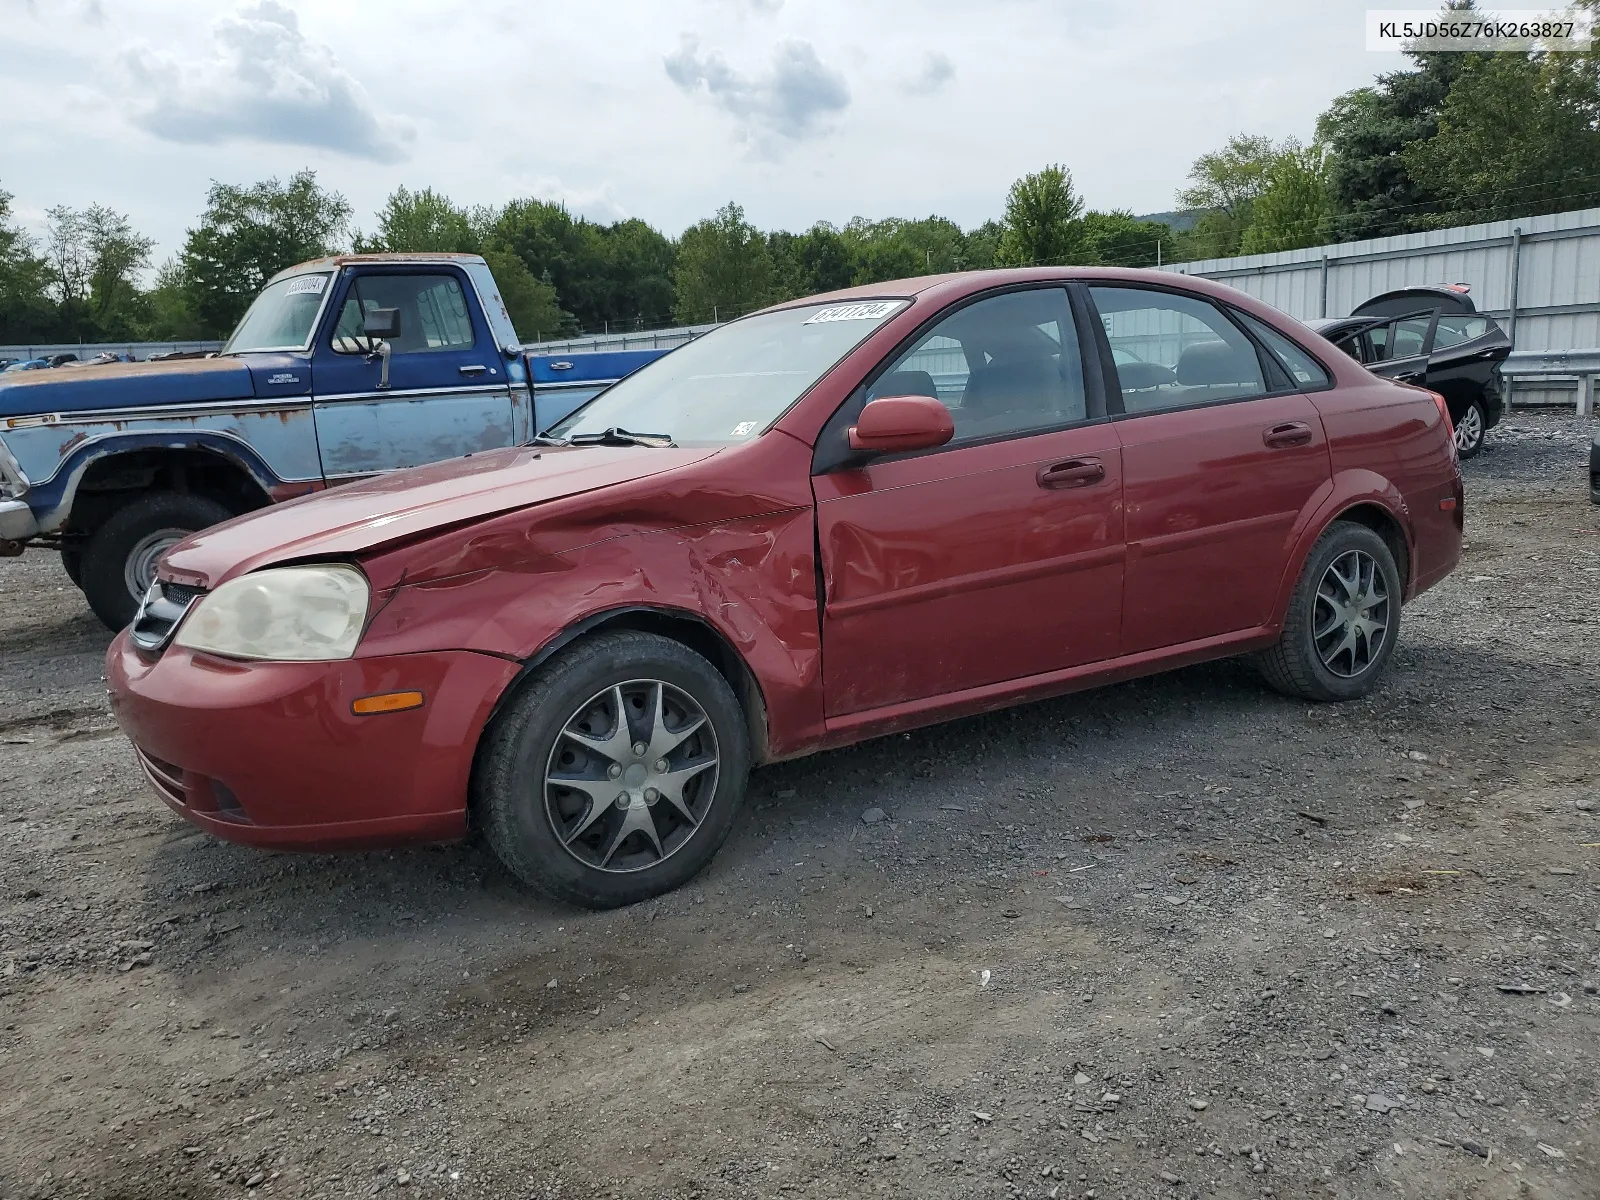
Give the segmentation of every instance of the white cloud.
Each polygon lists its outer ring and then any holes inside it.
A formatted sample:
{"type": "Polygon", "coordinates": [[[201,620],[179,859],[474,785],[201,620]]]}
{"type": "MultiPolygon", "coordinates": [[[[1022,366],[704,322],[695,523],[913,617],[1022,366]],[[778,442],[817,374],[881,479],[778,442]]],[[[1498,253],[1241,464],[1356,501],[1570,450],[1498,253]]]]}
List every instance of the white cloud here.
{"type": "Polygon", "coordinates": [[[527,189],[536,199],[565,205],[572,214],[600,223],[611,223],[627,219],[630,215],[617,198],[611,183],[605,182],[590,188],[569,188],[558,177],[542,176],[533,180],[527,189]]]}
{"type": "Polygon", "coordinates": [[[773,149],[773,138],[797,142],[825,131],[826,117],[843,111],[850,104],[850,92],[841,73],[823,63],[810,42],[791,38],[778,45],[770,70],[755,76],[738,73],[716,52],[702,52],[695,36],[684,34],[677,49],[663,60],[668,78],[687,94],[704,93],[722,110],[735,118],[745,139],[773,149]]]}
{"type": "Polygon", "coordinates": [[[915,95],[928,95],[940,90],[949,84],[955,77],[955,66],[948,56],[939,52],[928,52],[925,56],[921,67],[917,74],[905,82],[904,90],[915,95]]]}
{"type": "Polygon", "coordinates": [[[177,143],[208,144],[239,140],[320,148],[381,163],[394,163],[407,157],[411,128],[379,115],[362,85],[342,68],[329,47],[309,40],[302,34],[296,13],[279,0],[259,0],[214,23],[211,55],[188,63],[161,52],[135,48],[122,56],[125,68],[148,102],[131,113],[135,124],[156,136],[177,143]]]}

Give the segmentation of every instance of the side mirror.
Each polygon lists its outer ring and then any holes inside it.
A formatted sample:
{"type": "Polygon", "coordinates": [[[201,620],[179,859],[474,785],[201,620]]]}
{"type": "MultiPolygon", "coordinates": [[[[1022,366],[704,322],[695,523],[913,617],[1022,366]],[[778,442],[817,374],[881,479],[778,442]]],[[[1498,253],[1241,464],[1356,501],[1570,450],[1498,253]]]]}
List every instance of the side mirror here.
{"type": "Polygon", "coordinates": [[[401,333],[401,317],[399,308],[378,308],[365,311],[363,322],[363,333],[371,341],[397,339],[401,333]]]}
{"type": "Polygon", "coordinates": [[[949,442],[955,433],[952,413],[938,400],[925,395],[883,397],[870,401],[863,409],[856,425],[848,429],[848,442],[852,451],[876,454],[902,452],[933,448],[949,442]]]}

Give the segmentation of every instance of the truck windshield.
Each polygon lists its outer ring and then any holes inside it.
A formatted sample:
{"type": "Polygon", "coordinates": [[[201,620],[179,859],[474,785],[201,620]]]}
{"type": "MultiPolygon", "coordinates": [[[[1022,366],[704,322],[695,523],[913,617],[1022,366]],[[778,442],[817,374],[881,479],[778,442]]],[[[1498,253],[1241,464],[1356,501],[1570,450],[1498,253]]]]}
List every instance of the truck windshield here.
{"type": "Polygon", "coordinates": [[[331,276],[331,272],[303,274],[277,280],[267,285],[254,301],[220,352],[224,354],[249,351],[303,349],[308,343],[331,276]]]}
{"type": "Polygon", "coordinates": [[[668,435],[680,446],[734,444],[760,434],[832,367],[907,303],[897,299],[798,307],[744,318],[711,332],[650,363],[597,396],[593,401],[546,431],[557,438],[602,433],[611,429],[668,435]]]}

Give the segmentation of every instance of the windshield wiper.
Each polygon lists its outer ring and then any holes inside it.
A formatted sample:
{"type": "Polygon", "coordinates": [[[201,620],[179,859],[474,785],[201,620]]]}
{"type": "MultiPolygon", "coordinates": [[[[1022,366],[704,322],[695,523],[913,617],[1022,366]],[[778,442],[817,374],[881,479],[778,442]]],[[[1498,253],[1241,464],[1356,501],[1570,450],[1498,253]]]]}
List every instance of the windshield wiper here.
{"type": "Polygon", "coordinates": [[[676,444],[670,434],[638,433],[613,426],[600,432],[575,434],[566,440],[569,445],[636,445],[654,448],[674,448],[676,444]]]}

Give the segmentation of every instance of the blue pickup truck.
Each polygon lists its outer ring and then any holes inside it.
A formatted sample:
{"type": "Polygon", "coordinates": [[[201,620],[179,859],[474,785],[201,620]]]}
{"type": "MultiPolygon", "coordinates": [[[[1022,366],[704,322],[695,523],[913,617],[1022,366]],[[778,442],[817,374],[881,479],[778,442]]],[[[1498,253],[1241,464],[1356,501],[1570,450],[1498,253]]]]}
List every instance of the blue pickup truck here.
{"type": "Polygon", "coordinates": [[[553,356],[524,352],[484,259],[461,253],[336,256],[291,267],[268,281],[218,355],[201,359],[82,367],[71,371],[29,371],[0,375],[0,556],[19,554],[29,542],[59,548],[65,569],[102,622],[119,629],[131,620],[162,552],[189,533],[247,511],[358,478],[473,452],[524,443],[618,378],[664,352],[651,350],[553,356]]]}

